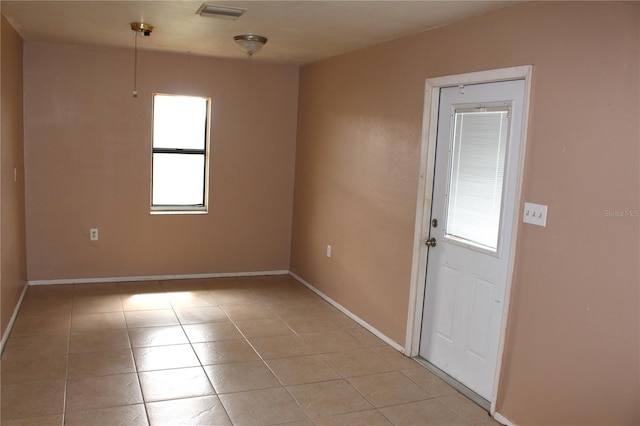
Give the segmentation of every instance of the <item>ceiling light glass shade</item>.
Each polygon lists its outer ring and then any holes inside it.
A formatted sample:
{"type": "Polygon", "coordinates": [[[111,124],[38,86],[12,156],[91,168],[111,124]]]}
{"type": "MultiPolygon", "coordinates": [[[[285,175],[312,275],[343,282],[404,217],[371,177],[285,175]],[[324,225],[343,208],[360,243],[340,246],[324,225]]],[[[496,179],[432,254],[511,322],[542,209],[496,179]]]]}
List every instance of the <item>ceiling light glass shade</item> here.
{"type": "Polygon", "coordinates": [[[240,35],[233,37],[236,43],[243,52],[250,56],[259,51],[262,47],[267,42],[267,38],[262,36],[256,35],[240,35]]]}

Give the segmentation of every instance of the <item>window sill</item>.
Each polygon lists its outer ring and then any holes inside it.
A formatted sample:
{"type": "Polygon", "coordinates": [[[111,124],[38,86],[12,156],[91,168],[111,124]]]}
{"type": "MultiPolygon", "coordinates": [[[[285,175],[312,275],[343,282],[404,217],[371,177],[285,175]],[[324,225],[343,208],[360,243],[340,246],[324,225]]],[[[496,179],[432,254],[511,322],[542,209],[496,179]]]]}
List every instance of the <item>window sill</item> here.
{"type": "Polygon", "coordinates": [[[159,209],[155,210],[155,209],[150,211],[150,215],[203,215],[208,214],[208,210],[204,209],[200,210],[194,210],[190,209],[180,210],[159,209]]]}

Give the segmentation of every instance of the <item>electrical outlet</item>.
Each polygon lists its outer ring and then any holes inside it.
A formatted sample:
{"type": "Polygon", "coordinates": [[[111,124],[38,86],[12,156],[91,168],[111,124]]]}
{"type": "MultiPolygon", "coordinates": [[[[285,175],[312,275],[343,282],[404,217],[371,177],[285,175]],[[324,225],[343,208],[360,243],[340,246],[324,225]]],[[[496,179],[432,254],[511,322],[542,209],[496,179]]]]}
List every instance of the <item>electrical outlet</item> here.
{"type": "Polygon", "coordinates": [[[547,210],[548,206],[525,202],[524,207],[523,218],[523,222],[539,226],[546,227],[547,214],[547,210]]]}
{"type": "Polygon", "coordinates": [[[327,257],[330,258],[332,257],[332,247],[331,245],[327,245],[326,254],[327,257]]]}
{"type": "Polygon", "coordinates": [[[97,241],[99,238],[98,229],[96,228],[91,228],[90,231],[90,240],[93,241],[97,241]]]}

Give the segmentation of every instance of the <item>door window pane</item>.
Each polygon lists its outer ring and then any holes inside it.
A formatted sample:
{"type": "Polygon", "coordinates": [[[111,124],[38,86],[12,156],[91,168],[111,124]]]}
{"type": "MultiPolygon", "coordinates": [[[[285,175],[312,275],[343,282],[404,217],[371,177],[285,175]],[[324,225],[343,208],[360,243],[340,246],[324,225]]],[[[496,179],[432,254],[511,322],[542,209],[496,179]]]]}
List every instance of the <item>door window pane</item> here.
{"type": "Polygon", "coordinates": [[[447,205],[447,216],[445,228],[445,237],[493,251],[497,251],[502,201],[504,168],[509,125],[509,108],[493,109],[484,108],[476,110],[456,110],[454,118],[454,135],[450,168],[450,178],[447,205]]]}

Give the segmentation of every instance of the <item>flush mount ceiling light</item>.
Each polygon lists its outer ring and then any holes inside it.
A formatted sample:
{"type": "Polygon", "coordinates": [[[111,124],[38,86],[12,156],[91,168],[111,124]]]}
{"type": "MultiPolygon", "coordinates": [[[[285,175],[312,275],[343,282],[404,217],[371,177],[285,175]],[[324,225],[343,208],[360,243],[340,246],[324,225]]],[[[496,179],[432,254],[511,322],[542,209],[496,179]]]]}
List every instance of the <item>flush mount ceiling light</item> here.
{"type": "Polygon", "coordinates": [[[151,35],[154,27],[150,24],[138,22],[133,22],[130,24],[131,30],[135,32],[134,45],[134,72],[133,81],[133,97],[137,99],[137,43],[138,35],[142,34],[147,37],[151,35]]]}
{"type": "Polygon", "coordinates": [[[231,20],[235,20],[247,11],[247,9],[239,8],[235,7],[221,6],[203,3],[197,11],[196,14],[205,17],[211,17],[215,18],[231,20]]]}
{"type": "Polygon", "coordinates": [[[233,37],[239,48],[250,57],[255,53],[259,51],[262,47],[267,42],[267,38],[262,36],[256,35],[238,35],[233,37]]]}

